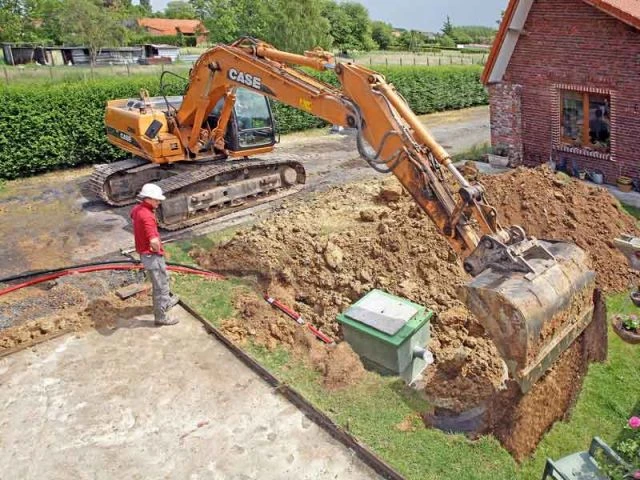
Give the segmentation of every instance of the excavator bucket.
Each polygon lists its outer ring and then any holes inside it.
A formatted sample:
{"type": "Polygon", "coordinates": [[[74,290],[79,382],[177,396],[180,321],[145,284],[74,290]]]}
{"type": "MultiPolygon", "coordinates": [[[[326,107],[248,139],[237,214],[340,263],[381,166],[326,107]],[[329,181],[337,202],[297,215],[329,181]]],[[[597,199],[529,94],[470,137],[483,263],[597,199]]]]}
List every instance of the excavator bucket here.
{"type": "Polygon", "coordinates": [[[496,268],[487,268],[463,288],[466,303],[491,337],[508,368],[510,375],[519,385],[522,392],[526,393],[533,385],[584,330],[591,322],[594,308],[592,299],[595,286],[595,273],[589,269],[588,257],[583,250],[570,243],[535,240],[536,247],[520,253],[522,258],[530,268],[530,272],[510,272],[496,268]]]}

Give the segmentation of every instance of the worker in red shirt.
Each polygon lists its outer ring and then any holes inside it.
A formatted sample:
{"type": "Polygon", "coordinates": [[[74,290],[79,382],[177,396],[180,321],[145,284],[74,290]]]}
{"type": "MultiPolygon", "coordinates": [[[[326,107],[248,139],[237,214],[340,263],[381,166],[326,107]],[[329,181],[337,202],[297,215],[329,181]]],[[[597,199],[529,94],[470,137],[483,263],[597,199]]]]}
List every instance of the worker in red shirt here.
{"type": "Polygon", "coordinates": [[[159,235],[155,211],[165,198],[161,188],[154,184],[150,183],[143,186],[138,196],[142,201],[131,210],[136,250],[139,254],[143,265],[152,283],[155,325],[173,325],[178,323],[179,319],[170,317],[166,314],[178,301],[178,297],[170,293],[169,281],[162,243],[159,235]]]}

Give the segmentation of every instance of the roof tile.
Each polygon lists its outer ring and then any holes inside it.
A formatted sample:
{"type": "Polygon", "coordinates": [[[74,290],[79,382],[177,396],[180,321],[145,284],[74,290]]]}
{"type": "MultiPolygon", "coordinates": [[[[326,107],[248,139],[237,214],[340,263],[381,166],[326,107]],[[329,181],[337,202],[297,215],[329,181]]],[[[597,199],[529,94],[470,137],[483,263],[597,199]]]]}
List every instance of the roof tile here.
{"type": "Polygon", "coordinates": [[[204,26],[200,20],[193,19],[175,19],[153,18],[138,18],[138,24],[142,27],[152,29],[164,35],[174,35],[179,32],[186,34],[207,33],[209,32],[204,26]]]}

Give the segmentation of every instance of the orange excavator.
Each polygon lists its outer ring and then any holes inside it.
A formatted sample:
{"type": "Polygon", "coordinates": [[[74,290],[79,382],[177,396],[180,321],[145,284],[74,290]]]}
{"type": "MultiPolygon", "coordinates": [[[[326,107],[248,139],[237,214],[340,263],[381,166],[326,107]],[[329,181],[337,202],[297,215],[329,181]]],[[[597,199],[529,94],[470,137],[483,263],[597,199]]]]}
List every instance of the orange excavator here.
{"type": "Polygon", "coordinates": [[[304,166],[295,159],[269,155],[276,142],[276,130],[268,98],[320,117],[331,124],[355,129],[358,152],[376,171],[393,173],[461,258],[472,280],[461,289],[461,296],[494,341],[511,375],[525,393],[592,322],[595,273],[590,270],[585,252],[571,243],[532,239],[521,226],[501,227],[496,210],[486,201],[483,186],[467,181],[454,166],[450,156],[432,137],[393,86],[375,71],[350,63],[336,63],[331,53],[317,49],[300,55],[284,52],[256,39],[245,37],[230,45],[218,45],[205,52],[192,68],[184,97],[150,97],[143,91],[140,98],[108,101],[105,118],[108,141],[134,155],[130,159],[97,167],[91,180],[95,192],[111,206],[133,203],[143,183],[154,182],[161,186],[167,197],[158,212],[160,226],[169,229],[181,228],[280,197],[300,189],[306,180],[304,166]],[[341,87],[329,85],[295,67],[334,71],[341,87]]]}

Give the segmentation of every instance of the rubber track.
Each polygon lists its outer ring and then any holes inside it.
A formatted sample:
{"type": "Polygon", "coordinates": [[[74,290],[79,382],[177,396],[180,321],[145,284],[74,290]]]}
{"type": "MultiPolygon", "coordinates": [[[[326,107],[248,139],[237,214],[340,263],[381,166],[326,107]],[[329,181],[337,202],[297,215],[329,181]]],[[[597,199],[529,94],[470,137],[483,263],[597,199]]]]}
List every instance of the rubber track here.
{"type": "MultiPolygon", "coordinates": [[[[248,168],[258,168],[268,166],[276,166],[288,165],[297,170],[297,167],[304,169],[301,163],[286,158],[262,159],[257,158],[243,161],[237,160],[205,166],[164,179],[156,183],[166,195],[218,175],[248,168]]],[[[298,192],[300,189],[294,186],[286,190],[281,189],[278,193],[250,200],[238,206],[232,206],[225,209],[199,215],[181,222],[168,225],[160,222],[160,226],[164,229],[172,231],[188,227],[244,209],[249,208],[270,201],[275,198],[282,198],[284,192],[291,191],[286,195],[298,192]]]]}
{"type": "Polygon", "coordinates": [[[146,164],[149,161],[139,158],[134,157],[129,159],[124,160],[108,164],[100,164],[95,166],[94,171],[89,180],[91,190],[101,199],[106,203],[112,206],[125,206],[136,202],[135,195],[132,199],[119,202],[112,201],[107,194],[106,187],[109,177],[120,172],[146,164]]]}

